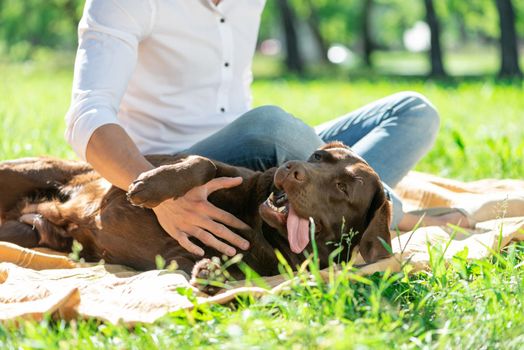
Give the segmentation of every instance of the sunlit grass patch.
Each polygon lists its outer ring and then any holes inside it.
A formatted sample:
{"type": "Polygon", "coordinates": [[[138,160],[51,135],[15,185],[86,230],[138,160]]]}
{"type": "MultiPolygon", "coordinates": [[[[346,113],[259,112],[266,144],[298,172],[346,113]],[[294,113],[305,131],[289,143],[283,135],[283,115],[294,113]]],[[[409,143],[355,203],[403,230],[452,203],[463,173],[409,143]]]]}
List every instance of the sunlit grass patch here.
{"type": "Polygon", "coordinates": [[[524,246],[515,244],[490,260],[468,261],[459,253],[448,266],[438,256],[443,252],[435,249],[433,272],[422,272],[409,276],[405,273],[379,273],[366,277],[358,276],[351,267],[346,267],[335,277],[321,283],[316,279],[303,275],[283,294],[266,296],[259,300],[243,296],[231,306],[205,305],[186,311],[180,311],[164,317],[153,325],[137,325],[131,328],[92,321],[70,322],[46,320],[39,323],[22,321],[19,326],[0,326],[0,340],[6,348],[43,348],[48,349],[71,348],[86,349],[103,348],[191,348],[200,347],[223,348],[352,348],[365,346],[373,348],[481,348],[520,348],[523,337],[521,330],[524,325],[523,298],[523,269],[514,267],[522,263],[524,246]]]}

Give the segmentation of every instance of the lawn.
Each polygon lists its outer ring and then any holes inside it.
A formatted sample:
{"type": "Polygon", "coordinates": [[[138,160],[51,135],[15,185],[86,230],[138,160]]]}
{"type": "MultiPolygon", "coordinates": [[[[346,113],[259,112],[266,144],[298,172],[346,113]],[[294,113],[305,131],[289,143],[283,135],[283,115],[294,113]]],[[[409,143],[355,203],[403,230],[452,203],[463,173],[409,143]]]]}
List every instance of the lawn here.
{"type": "MultiPolygon", "coordinates": [[[[40,348],[44,349],[139,348],[191,348],[202,346],[227,349],[260,348],[359,348],[474,348],[522,348],[524,323],[524,246],[516,245],[489,260],[469,262],[458,256],[448,268],[436,259],[432,273],[420,273],[409,277],[404,274],[379,274],[357,281],[350,270],[334,281],[312,285],[296,285],[288,294],[255,300],[244,298],[232,307],[218,306],[200,307],[190,312],[173,313],[152,325],[139,325],[132,329],[93,321],[57,322],[49,320],[39,323],[22,321],[19,325],[0,325],[0,348],[17,349],[40,348]]],[[[522,125],[524,114],[524,84],[516,82],[496,82],[490,79],[471,79],[461,82],[435,82],[413,79],[358,78],[353,80],[342,74],[335,78],[297,80],[292,78],[259,80],[253,87],[255,105],[276,104],[313,125],[352,110],[366,103],[400,90],[413,90],[425,94],[437,107],[441,115],[441,130],[434,148],[417,166],[419,170],[463,180],[491,177],[500,178],[524,178],[524,129],[522,125]]],[[[72,68],[50,60],[45,65],[0,63],[0,160],[44,154],[70,158],[75,157],[63,139],[63,118],[69,103],[72,68]]]]}

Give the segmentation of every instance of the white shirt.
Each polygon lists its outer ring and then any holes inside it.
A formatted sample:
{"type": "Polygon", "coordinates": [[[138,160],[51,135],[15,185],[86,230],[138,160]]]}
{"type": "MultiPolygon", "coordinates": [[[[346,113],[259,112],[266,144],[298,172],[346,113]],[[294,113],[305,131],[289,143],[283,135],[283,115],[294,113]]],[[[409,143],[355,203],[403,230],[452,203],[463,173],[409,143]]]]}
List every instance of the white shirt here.
{"type": "Polygon", "coordinates": [[[78,30],[79,44],[76,58],[71,105],[66,117],[66,138],[78,155],[84,160],[88,141],[95,130],[105,124],[119,124],[127,131],[142,153],[173,153],[184,149],[217,131],[251,108],[250,86],[252,81],[251,64],[255,48],[261,14],[266,0],[223,0],[216,6],[209,0],[87,0],[78,30]]]}

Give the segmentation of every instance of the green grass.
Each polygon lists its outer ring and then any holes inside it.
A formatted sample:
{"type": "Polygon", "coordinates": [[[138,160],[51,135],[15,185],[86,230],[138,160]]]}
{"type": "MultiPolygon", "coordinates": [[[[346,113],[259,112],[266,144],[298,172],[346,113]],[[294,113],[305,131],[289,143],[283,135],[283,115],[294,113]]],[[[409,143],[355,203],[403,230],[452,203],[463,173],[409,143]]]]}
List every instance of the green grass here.
{"type": "MultiPolygon", "coordinates": [[[[131,330],[121,326],[81,320],[69,323],[59,321],[29,322],[0,326],[0,348],[17,349],[165,348],[247,348],[359,348],[436,348],[490,348],[522,348],[524,323],[524,270],[521,262],[524,257],[524,246],[514,245],[500,256],[485,260],[468,262],[458,255],[449,268],[436,261],[431,273],[421,273],[408,277],[404,274],[380,274],[357,280],[351,269],[335,280],[314,285],[297,284],[285,295],[267,297],[260,300],[243,298],[233,307],[208,306],[169,315],[152,325],[139,325],[131,330]]],[[[259,81],[254,86],[255,105],[270,104],[279,105],[313,125],[350,111],[366,103],[400,90],[416,90],[428,96],[441,112],[442,127],[434,148],[416,167],[420,170],[464,180],[489,177],[502,178],[524,178],[524,129],[522,125],[524,110],[524,86],[517,82],[498,83],[490,80],[471,80],[460,82],[435,82],[412,79],[388,80],[379,78],[350,80],[342,76],[333,79],[317,80],[272,79],[259,81]]],[[[70,158],[74,157],[63,137],[63,118],[70,101],[71,70],[48,62],[45,66],[28,64],[0,64],[0,159],[48,154],[70,158]]]]}

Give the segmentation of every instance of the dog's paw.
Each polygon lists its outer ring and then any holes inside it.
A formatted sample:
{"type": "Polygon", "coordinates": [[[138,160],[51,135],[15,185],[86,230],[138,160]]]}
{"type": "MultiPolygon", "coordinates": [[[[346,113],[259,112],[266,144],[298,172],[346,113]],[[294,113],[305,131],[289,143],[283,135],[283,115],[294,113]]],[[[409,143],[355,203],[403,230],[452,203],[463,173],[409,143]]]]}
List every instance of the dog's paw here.
{"type": "Polygon", "coordinates": [[[196,263],[192,271],[190,284],[206,294],[211,295],[217,294],[222,289],[222,287],[227,280],[225,275],[224,275],[222,267],[218,258],[214,258],[212,259],[203,259],[196,263]]]}
{"type": "Polygon", "coordinates": [[[154,181],[152,177],[148,177],[146,172],[146,174],[142,174],[129,186],[127,194],[127,198],[129,202],[136,206],[148,208],[153,208],[155,207],[165,200],[162,196],[160,186],[156,186],[154,181]]]}

